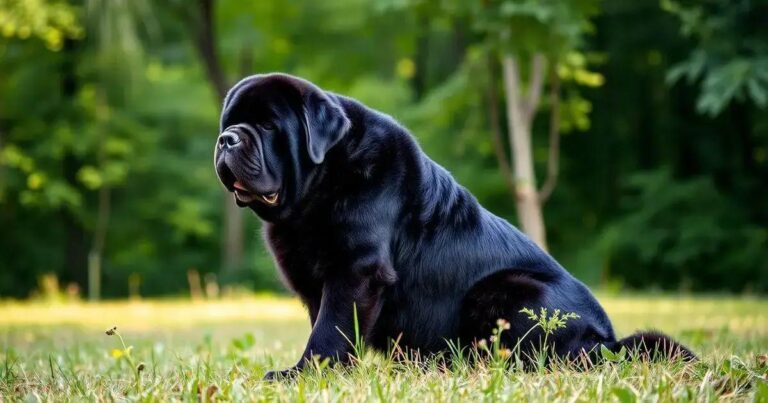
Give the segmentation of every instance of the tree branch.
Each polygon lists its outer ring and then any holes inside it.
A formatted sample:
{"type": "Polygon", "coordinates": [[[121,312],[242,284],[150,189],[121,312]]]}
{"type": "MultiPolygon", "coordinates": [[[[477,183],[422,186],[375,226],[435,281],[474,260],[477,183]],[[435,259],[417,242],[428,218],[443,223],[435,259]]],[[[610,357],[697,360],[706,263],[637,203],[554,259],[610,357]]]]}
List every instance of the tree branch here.
{"type": "MultiPolygon", "coordinates": [[[[219,105],[221,105],[228,91],[228,85],[218,55],[215,33],[214,0],[198,0],[197,22],[192,18],[188,18],[188,23],[195,39],[194,43],[204,66],[206,75],[218,98],[219,105]],[[199,27],[195,30],[195,25],[199,27]]],[[[242,260],[243,248],[243,226],[242,211],[231,200],[231,195],[223,191],[224,215],[224,233],[222,249],[221,269],[225,271],[239,268],[242,260]]],[[[249,63],[245,55],[241,61],[243,66],[249,63]]]]}
{"type": "Polygon", "coordinates": [[[489,124],[492,134],[494,152],[503,178],[513,196],[516,194],[515,183],[509,160],[506,155],[503,138],[503,133],[500,125],[499,100],[497,91],[498,81],[498,72],[495,66],[497,62],[494,52],[489,52],[487,59],[488,78],[487,95],[489,124]]]}
{"type": "Polygon", "coordinates": [[[560,89],[560,79],[555,70],[551,75],[551,81],[550,94],[551,104],[549,134],[549,148],[546,180],[539,192],[539,199],[541,204],[546,203],[555,188],[557,184],[559,172],[560,134],[560,106],[561,102],[560,89]]]}
{"type": "MultiPolygon", "coordinates": [[[[510,54],[503,55],[503,69],[505,92],[507,96],[507,107],[508,121],[516,125],[528,123],[524,115],[524,101],[521,96],[520,75],[516,58],[510,54]]],[[[514,132],[513,126],[509,127],[508,134],[510,141],[510,148],[514,144],[512,140],[514,132]]],[[[514,156],[514,149],[511,148],[510,155],[514,156]]]]}
{"type": "Polygon", "coordinates": [[[546,59],[544,55],[540,53],[536,53],[533,58],[531,64],[531,69],[528,88],[528,95],[524,107],[525,116],[528,121],[532,120],[539,103],[543,86],[543,80],[546,67],[546,59]]]}

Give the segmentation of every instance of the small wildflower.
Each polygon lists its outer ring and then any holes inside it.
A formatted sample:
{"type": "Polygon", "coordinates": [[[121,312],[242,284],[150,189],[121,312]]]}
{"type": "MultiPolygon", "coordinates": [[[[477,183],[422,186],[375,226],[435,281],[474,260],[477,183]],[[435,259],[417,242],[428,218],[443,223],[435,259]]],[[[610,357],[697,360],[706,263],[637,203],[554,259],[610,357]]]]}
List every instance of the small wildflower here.
{"type": "Polygon", "coordinates": [[[506,349],[502,349],[499,351],[499,355],[500,357],[505,359],[511,356],[512,355],[512,351],[509,349],[504,348],[506,349]]]}
{"type": "Polygon", "coordinates": [[[509,327],[509,322],[502,318],[499,318],[496,323],[498,327],[505,329],[508,329],[509,327]]]}
{"type": "Polygon", "coordinates": [[[494,335],[492,335],[491,337],[490,335],[490,339],[489,337],[491,343],[494,343],[497,339],[498,338],[494,335]]]}
{"type": "Polygon", "coordinates": [[[477,341],[477,346],[481,348],[483,348],[487,347],[487,341],[484,339],[479,339],[481,340],[477,341]]]}
{"type": "Polygon", "coordinates": [[[122,359],[126,360],[129,366],[135,368],[134,374],[136,391],[140,394],[142,393],[142,386],[141,373],[145,368],[145,364],[140,362],[137,364],[132,357],[131,352],[134,346],[127,346],[121,334],[117,332],[117,327],[115,326],[105,332],[108,336],[116,336],[123,349],[116,348],[111,350],[111,356],[116,359],[122,359]]]}

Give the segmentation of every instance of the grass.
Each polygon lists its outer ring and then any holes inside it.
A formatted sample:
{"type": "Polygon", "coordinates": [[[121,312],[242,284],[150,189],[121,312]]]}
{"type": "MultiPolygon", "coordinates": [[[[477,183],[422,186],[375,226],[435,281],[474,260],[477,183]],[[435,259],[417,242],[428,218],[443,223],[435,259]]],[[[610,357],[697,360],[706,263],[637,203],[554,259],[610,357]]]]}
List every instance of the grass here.
{"type": "Polygon", "coordinates": [[[474,366],[458,361],[447,367],[434,360],[397,361],[366,350],[358,364],[352,368],[325,367],[320,363],[294,381],[274,383],[260,381],[267,370],[294,365],[310,330],[302,308],[295,300],[271,297],[205,302],[170,300],[49,305],[42,303],[0,303],[0,401],[129,400],[163,401],[172,399],[206,401],[218,400],[297,401],[521,401],[708,401],[713,400],[768,401],[768,300],[749,298],[653,296],[599,296],[614,321],[618,335],[625,335],[639,328],[658,328],[678,338],[703,356],[702,362],[690,364],[663,362],[607,362],[587,372],[561,367],[531,372],[506,369],[498,360],[474,366]],[[117,325],[117,335],[107,336],[104,331],[117,325]]]}

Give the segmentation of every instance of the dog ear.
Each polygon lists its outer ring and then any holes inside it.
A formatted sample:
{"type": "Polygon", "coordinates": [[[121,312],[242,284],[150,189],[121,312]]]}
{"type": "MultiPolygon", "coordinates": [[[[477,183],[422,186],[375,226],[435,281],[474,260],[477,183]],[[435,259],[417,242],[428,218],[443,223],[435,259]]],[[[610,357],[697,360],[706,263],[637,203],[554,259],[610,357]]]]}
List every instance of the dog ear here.
{"type": "Polygon", "coordinates": [[[324,160],[326,154],[349,130],[351,123],[341,106],[332,98],[320,90],[312,90],[305,93],[303,106],[306,146],[310,159],[316,164],[321,164],[324,160]]]}

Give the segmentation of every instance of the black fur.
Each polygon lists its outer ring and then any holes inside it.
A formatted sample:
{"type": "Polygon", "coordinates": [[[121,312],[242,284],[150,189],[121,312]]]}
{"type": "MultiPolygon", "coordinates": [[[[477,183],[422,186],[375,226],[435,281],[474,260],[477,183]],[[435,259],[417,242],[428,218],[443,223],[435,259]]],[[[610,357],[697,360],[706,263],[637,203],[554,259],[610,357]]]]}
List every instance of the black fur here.
{"type": "MultiPolygon", "coordinates": [[[[534,324],[518,310],[544,307],[579,314],[548,340],[561,357],[576,357],[602,344],[617,352],[623,346],[648,353],[682,351],[685,358],[694,357],[691,352],[663,335],[648,332],[617,341],[609,319],[589,290],[515,227],[484,209],[465,188],[457,184],[448,172],[425,156],[409,132],[388,116],[368,108],[352,99],[323,91],[307,81],[279,73],[246,77],[228,93],[220,126],[238,133],[243,142],[233,149],[217,147],[215,163],[221,181],[231,191],[240,186],[238,205],[249,207],[264,220],[265,236],[287,286],[296,292],[308,309],[312,330],[305,352],[294,369],[300,369],[313,354],[345,361],[352,348],[341,332],[353,338],[353,305],[357,311],[361,332],[367,343],[384,351],[395,338],[401,346],[429,353],[446,350],[446,340],[459,340],[465,344],[489,336],[498,318],[509,320],[512,328],[504,333],[505,344],[512,345],[534,324]],[[279,202],[273,206],[256,196],[279,192],[279,202]]],[[[541,340],[535,331],[520,346],[529,349],[541,340]]]]}
{"type": "Polygon", "coordinates": [[[660,359],[680,359],[690,361],[697,359],[696,355],[689,349],[664,334],[654,331],[646,331],[633,334],[607,346],[615,352],[624,347],[630,352],[634,351],[641,359],[649,360],[660,359]]]}

